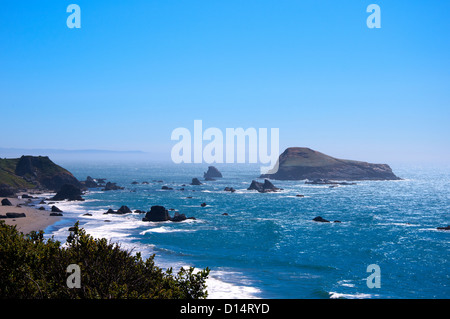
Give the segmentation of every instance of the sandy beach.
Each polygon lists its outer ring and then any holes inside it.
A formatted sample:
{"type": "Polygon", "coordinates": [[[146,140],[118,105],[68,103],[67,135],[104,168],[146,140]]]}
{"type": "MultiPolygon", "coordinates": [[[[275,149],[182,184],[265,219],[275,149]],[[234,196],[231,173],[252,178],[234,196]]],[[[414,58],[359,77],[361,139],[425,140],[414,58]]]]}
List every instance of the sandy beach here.
{"type": "Polygon", "coordinates": [[[47,210],[39,210],[40,205],[34,206],[30,206],[28,199],[23,199],[15,197],[7,197],[10,202],[11,202],[12,206],[0,206],[0,215],[4,216],[8,213],[25,213],[26,217],[14,218],[4,218],[0,219],[1,220],[5,221],[6,224],[11,225],[16,225],[19,231],[25,234],[29,233],[34,230],[34,231],[45,230],[45,228],[59,220],[62,217],[54,216],[50,216],[51,211],[47,210]],[[20,207],[16,206],[19,205],[20,207]]]}

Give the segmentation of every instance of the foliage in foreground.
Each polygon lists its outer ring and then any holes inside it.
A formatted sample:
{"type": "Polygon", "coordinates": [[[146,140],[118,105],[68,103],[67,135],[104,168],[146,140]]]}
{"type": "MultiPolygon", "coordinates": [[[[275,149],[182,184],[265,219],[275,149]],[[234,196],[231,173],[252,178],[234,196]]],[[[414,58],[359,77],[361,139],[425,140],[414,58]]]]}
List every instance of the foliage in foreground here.
{"type": "Polygon", "coordinates": [[[109,243],[106,239],[95,239],[76,224],[65,246],[52,238],[44,240],[44,231],[32,232],[27,235],[18,232],[15,226],[6,225],[4,221],[0,221],[0,298],[81,298],[85,299],[98,298],[102,299],[117,298],[185,299],[206,298],[207,294],[205,282],[209,273],[209,268],[194,273],[194,268],[182,269],[175,275],[171,269],[164,271],[156,266],[154,262],[154,255],[144,260],[139,253],[134,254],[130,251],[123,250],[118,244],[109,243]],[[81,288],[68,288],[66,281],[71,274],[66,272],[67,267],[72,264],[77,264],[80,268],[81,288]]]}

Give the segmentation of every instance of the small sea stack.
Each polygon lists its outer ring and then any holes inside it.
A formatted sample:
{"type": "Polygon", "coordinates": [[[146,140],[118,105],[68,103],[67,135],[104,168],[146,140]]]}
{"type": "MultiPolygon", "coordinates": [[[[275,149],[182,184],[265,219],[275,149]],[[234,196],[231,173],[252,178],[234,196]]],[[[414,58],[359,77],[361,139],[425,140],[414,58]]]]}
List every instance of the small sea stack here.
{"type": "Polygon", "coordinates": [[[217,168],[213,166],[209,166],[207,172],[204,173],[204,179],[207,180],[215,180],[215,178],[221,178],[223,177],[221,173],[217,168]]]}

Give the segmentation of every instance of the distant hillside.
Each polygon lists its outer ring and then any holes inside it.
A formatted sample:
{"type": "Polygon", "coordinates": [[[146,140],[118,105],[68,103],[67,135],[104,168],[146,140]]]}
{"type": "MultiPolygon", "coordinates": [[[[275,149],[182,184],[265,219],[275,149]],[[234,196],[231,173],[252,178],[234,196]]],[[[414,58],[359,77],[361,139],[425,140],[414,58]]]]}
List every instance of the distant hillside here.
{"type": "Polygon", "coordinates": [[[124,151],[102,150],[95,149],[81,150],[50,149],[33,149],[11,148],[6,148],[0,147],[0,157],[17,158],[23,155],[30,155],[35,156],[44,155],[48,156],[53,160],[59,162],[75,161],[84,162],[84,161],[91,162],[97,160],[103,161],[104,160],[108,161],[115,160],[119,161],[124,160],[137,160],[141,159],[145,160],[154,158],[155,154],[151,154],[141,151],[124,151]]]}
{"type": "Polygon", "coordinates": [[[323,179],[336,180],[399,180],[400,178],[395,175],[387,164],[375,164],[359,161],[338,159],[308,148],[296,147],[286,149],[279,157],[278,162],[278,171],[261,175],[262,178],[267,178],[283,180],[323,179]]]}
{"type": "Polygon", "coordinates": [[[19,158],[9,159],[0,159],[0,189],[11,189],[16,190],[26,188],[38,188],[56,191],[58,191],[63,184],[70,184],[81,187],[80,183],[70,172],[53,162],[47,156],[23,156],[19,158]]]}

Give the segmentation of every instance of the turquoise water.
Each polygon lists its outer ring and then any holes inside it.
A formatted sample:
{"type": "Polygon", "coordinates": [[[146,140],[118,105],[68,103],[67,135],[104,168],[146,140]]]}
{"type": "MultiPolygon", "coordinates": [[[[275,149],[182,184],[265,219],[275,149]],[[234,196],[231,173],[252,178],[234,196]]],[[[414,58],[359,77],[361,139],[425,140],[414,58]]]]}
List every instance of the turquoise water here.
{"type": "Polygon", "coordinates": [[[450,298],[449,251],[450,231],[436,231],[436,227],[450,225],[450,170],[419,167],[393,167],[395,173],[405,179],[401,181],[363,181],[353,185],[336,187],[305,185],[303,181],[273,181],[274,185],[285,190],[278,193],[260,193],[245,190],[259,174],[259,167],[248,165],[216,165],[225,177],[196,187],[189,184],[194,176],[202,179],[208,165],[189,165],[129,163],[60,163],[82,181],[89,175],[95,178],[104,178],[123,186],[125,190],[105,192],[93,189],[85,195],[86,202],[67,202],[57,204],[64,212],[64,220],[46,229],[48,234],[64,241],[68,234],[67,228],[77,219],[89,233],[96,237],[105,237],[118,242],[125,248],[140,251],[147,255],[154,253],[159,266],[178,268],[185,265],[211,268],[211,278],[208,282],[210,297],[215,298],[450,298]],[[122,205],[148,211],[152,205],[162,205],[197,219],[179,223],[165,222],[161,223],[141,222],[143,215],[135,214],[119,215],[102,215],[109,208],[117,209],[122,205]],[[370,264],[377,264],[381,271],[381,288],[368,288],[366,278],[371,274],[365,271],[370,264]],[[311,221],[317,215],[332,221],[340,219],[341,223],[318,223],[311,221]],[[131,185],[133,181],[149,181],[149,185],[131,185]],[[235,188],[236,193],[222,191],[227,186],[235,188]],[[174,187],[173,191],[160,190],[163,185],[174,187]],[[81,216],[88,211],[93,216],[81,216]],[[299,193],[306,197],[295,197],[299,193]],[[199,206],[205,201],[206,207],[199,206]]]}

